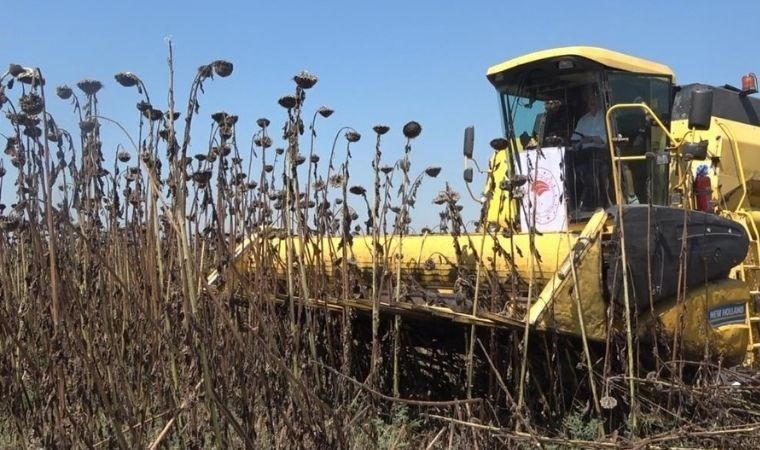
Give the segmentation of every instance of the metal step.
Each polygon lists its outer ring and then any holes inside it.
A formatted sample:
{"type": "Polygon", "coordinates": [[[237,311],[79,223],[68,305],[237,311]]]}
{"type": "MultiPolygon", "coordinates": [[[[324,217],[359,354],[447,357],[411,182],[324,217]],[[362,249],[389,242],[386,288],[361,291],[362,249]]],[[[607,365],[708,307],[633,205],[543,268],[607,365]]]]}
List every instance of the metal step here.
{"type": "Polygon", "coordinates": [[[751,316],[749,319],[750,322],[753,323],[760,323],[760,316],[751,316]]]}

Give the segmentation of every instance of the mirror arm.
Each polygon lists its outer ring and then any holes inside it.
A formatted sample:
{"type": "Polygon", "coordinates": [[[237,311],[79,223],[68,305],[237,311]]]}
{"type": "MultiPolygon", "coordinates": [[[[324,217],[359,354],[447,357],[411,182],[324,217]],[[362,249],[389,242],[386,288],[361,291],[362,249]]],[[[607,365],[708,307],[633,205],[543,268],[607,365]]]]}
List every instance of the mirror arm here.
{"type": "Polygon", "coordinates": [[[470,187],[470,183],[465,183],[465,185],[469,194],[472,199],[472,200],[481,205],[483,205],[486,201],[487,199],[484,194],[481,198],[477,198],[472,191],[470,187]]]}

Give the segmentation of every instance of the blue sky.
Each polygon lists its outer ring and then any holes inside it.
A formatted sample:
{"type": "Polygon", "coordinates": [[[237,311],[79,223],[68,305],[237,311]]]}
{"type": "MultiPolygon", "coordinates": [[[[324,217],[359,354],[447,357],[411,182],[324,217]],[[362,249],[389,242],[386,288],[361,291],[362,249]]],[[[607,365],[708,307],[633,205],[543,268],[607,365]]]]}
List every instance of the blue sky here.
{"type": "MultiPolygon", "coordinates": [[[[419,198],[415,223],[437,223],[437,207],[428,204],[447,179],[462,192],[462,129],[469,124],[476,127],[476,155],[485,163],[490,139],[502,133],[495,94],[484,75],[488,66],[530,51],[565,45],[597,45],[665,63],[676,72],[679,83],[738,84],[742,74],[760,70],[759,1],[714,2],[694,1],[485,2],[401,1],[380,2],[314,1],[115,2],[89,1],[44,1],[34,5],[15,2],[5,5],[0,33],[0,65],[12,62],[41,68],[48,81],[48,93],[59,84],[75,85],[81,78],[96,78],[107,85],[99,96],[101,112],[136,130],[138,93],[115,84],[113,73],[128,70],[138,74],[147,84],[156,107],[166,109],[166,37],[174,41],[177,101],[182,106],[197,66],[217,58],[229,59],[236,65],[232,77],[207,83],[193,141],[199,152],[209,132],[210,114],[221,109],[239,115],[238,132],[242,148],[255,130],[255,119],[264,116],[281,126],[286,114],[275,102],[293,89],[292,76],[304,68],[320,76],[320,81],[307,97],[307,110],[326,104],[337,112],[318,126],[317,150],[326,157],[335,131],[348,124],[364,135],[356,147],[353,174],[357,182],[369,179],[369,164],[375,141],[370,127],[381,122],[392,127],[384,148],[384,158],[391,163],[403,153],[402,125],[411,119],[422,123],[423,133],[414,145],[413,168],[420,170],[433,164],[444,167],[438,179],[428,181],[419,198]]],[[[49,109],[64,127],[77,129],[70,105],[53,97],[49,109]]],[[[107,153],[127,141],[114,130],[105,132],[107,153]]],[[[470,201],[465,212],[471,218],[477,218],[477,207],[470,201]]],[[[6,178],[2,201],[11,203],[9,182],[6,178]]]]}

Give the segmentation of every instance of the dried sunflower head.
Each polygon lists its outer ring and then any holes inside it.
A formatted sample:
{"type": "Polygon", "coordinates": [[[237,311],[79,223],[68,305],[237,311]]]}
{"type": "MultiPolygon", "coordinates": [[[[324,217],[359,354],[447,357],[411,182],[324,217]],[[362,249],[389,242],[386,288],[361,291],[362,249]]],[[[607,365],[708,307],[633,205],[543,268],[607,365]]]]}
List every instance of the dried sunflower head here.
{"type": "Polygon", "coordinates": [[[12,214],[8,216],[4,216],[0,218],[0,229],[1,229],[7,232],[11,232],[16,230],[19,226],[21,224],[21,220],[19,216],[15,214],[12,214]]]}
{"type": "Polygon", "coordinates": [[[165,119],[169,121],[174,121],[178,120],[181,114],[180,112],[175,112],[177,111],[172,112],[167,110],[164,114],[165,119]]]}
{"type": "Polygon", "coordinates": [[[348,142],[353,143],[357,142],[360,140],[361,136],[357,131],[353,130],[350,130],[345,133],[345,138],[346,138],[348,142]]]}
{"type": "Polygon", "coordinates": [[[48,132],[47,136],[46,136],[49,141],[57,143],[60,143],[63,137],[63,133],[59,130],[58,129],[52,130],[54,129],[49,129],[48,132]]]}
{"type": "Polygon", "coordinates": [[[219,127],[219,133],[221,138],[226,140],[231,138],[233,134],[233,131],[231,126],[226,125],[219,127]]]}
{"type": "Polygon", "coordinates": [[[429,167],[425,169],[426,176],[427,175],[433,178],[437,177],[440,172],[441,172],[441,168],[439,167],[429,167]]]}
{"type": "Polygon", "coordinates": [[[281,97],[278,101],[278,102],[282,107],[287,109],[291,109],[296,106],[297,102],[297,98],[291,95],[286,95],[281,97]]]}
{"type": "Polygon", "coordinates": [[[341,186],[345,183],[345,179],[342,174],[333,174],[329,179],[329,184],[333,187],[339,187],[341,186]]]}
{"type": "Polygon", "coordinates": [[[208,184],[211,178],[212,174],[212,170],[203,170],[192,173],[192,178],[195,183],[196,182],[199,186],[204,187],[208,184]]]}
{"type": "Polygon", "coordinates": [[[315,154],[312,154],[310,157],[310,162],[314,164],[318,163],[320,159],[319,155],[315,154]]]}
{"type": "Polygon", "coordinates": [[[139,78],[131,72],[123,72],[115,74],[116,81],[121,85],[125,87],[131,87],[137,85],[139,82],[139,78]]]}
{"type": "Polygon", "coordinates": [[[393,167],[391,166],[385,165],[380,167],[380,171],[386,175],[393,171],[393,167]]]}
{"type": "Polygon", "coordinates": [[[413,139],[419,136],[421,132],[421,125],[415,121],[411,121],[404,125],[403,130],[403,135],[409,139],[413,139]]]}
{"type": "Polygon", "coordinates": [[[163,113],[164,112],[159,109],[152,108],[149,110],[143,111],[143,115],[147,118],[152,121],[157,121],[162,119],[163,117],[163,113]]]}
{"type": "Polygon", "coordinates": [[[256,124],[261,128],[265,128],[269,126],[270,124],[270,120],[266,118],[259,118],[258,120],[257,118],[256,124]]]}
{"type": "Polygon", "coordinates": [[[72,90],[69,86],[65,85],[61,85],[56,88],[56,95],[63,100],[68,100],[73,95],[73,91],[72,90]]]}
{"type": "Polygon", "coordinates": [[[136,190],[131,192],[128,198],[129,203],[135,206],[139,205],[142,201],[142,196],[139,190],[136,190]]]}
{"type": "Polygon", "coordinates": [[[360,186],[351,186],[348,191],[355,195],[362,195],[362,196],[366,194],[366,190],[364,187],[360,186]]]}
{"type": "Polygon", "coordinates": [[[319,192],[325,189],[326,188],[326,184],[320,177],[320,179],[314,182],[312,186],[315,191],[319,192]]]}
{"type": "Polygon", "coordinates": [[[135,180],[139,178],[141,174],[141,171],[139,167],[135,166],[127,168],[127,175],[125,176],[128,180],[129,179],[135,180]]]}
{"type": "Polygon", "coordinates": [[[96,127],[97,123],[97,120],[93,118],[88,118],[83,120],[78,124],[82,133],[89,133],[93,131],[96,127]]]}
{"type": "Polygon", "coordinates": [[[507,149],[509,144],[507,140],[503,138],[495,138],[490,141],[490,145],[492,149],[497,150],[503,150],[507,149]]]}
{"type": "Polygon", "coordinates": [[[35,126],[29,126],[24,128],[23,134],[31,138],[35,139],[39,138],[42,134],[42,130],[39,127],[35,126]]]}
{"type": "Polygon", "coordinates": [[[131,160],[131,156],[128,152],[124,150],[120,150],[117,154],[117,159],[120,161],[125,163],[131,160]]]}
{"type": "Polygon", "coordinates": [[[26,113],[22,112],[15,113],[7,112],[6,117],[8,118],[12,125],[17,126],[26,124],[28,118],[26,113]]]}
{"type": "Polygon", "coordinates": [[[32,68],[24,68],[23,72],[22,72],[15,77],[19,82],[36,87],[37,86],[44,86],[45,82],[44,78],[42,78],[37,70],[32,68]]]}
{"type": "Polygon", "coordinates": [[[259,147],[261,147],[265,149],[271,147],[272,143],[272,139],[268,136],[258,136],[254,138],[254,144],[259,147]]]}
{"type": "Polygon", "coordinates": [[[152,105],[150,103],[143,101],[141,101],[136,104],[136,108],[142,113],[146,113],[148,111],[152,109],[152,105]]]}
{"type": "Polygon", "coordinates": [[[24,73],[26,69],[22,66],[17,64],[11,63],[9,66],[8,71],[11,76],[15,78],[24,73]]]}
{"type": "Polygon", "coordinates": [[[447,189],[447,190],[439,192],[433,200],[433,204],[441,205],[448,202],[455,203],[460,200],[460,196],[457,192],[453,191],[447,189]]]}
{"type": "Polygon", "coordinates": [[[294,162],[296,166],[300,166],[301,165],[306,161],[306,157],[300,154],[299,154],[294,158],[294,162]]]}
{"type": "Polygon", "coordinates": [[[86,95],[95,95],[103,86],[101,82],[96,80],[90,79],[85,79],[78,82],[77,85],[86,95]]]}
{"type": "Polygon", "coordinates": [[[222,111],[218,111],[220,112],[213,113],[211,116],[212,120],[218,125],[220,126],[226,123],[228,116],[227,112],[222,111]]]}
{"type": "Polygon", "coordinates": [[[304,89],[309,89],[313,87],[317,83],[318,79],[317,75],[312,74],[305,70],[299,73],[292,78],[296,83],[299,88],[304,89]]]}
{"type": "Polygon", "coordinates": [[[373,130],[379,135],[383,135],[387,133],[390,129],[390,127],[385,125],[377,125],[373,127],[373,130]]]}
{"type": "Polygon", "coordinates": [[[325,106],[322,106],[317,109],[317,113],[324,118],[327,118],[333,114],[334,110],[331,109],[325,106]]]}
{"type": "Polygon", "coordinates": [[[27,114],[32,115],[37,115],[42,113],[44,107],[44,103],[41,96],[34,93],[28,93],[21,96],[20,102],[20,106],[22,110],[27,114]]]}
{"type": "Polygon", "coordinates": [[[213,69],[216,74],[221,77],[226,77],[230,75],[233,71],[233,65],[231,62],[224,60],[217,60],[212,63],[213,69]]]}

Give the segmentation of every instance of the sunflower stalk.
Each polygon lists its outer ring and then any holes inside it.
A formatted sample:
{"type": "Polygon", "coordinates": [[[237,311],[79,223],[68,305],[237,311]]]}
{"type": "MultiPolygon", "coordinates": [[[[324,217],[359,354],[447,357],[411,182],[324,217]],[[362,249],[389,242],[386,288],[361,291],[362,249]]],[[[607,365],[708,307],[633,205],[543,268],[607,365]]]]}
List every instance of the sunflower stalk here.
{"type": "MultiPolygon", "coordinates": [[[[191,118],[194,113],[194,107],[190,105],[186,121],[185,138],[183,142],[181,157],[173,161],[172,168],[177,189],[175,193],[175,213],[173,219],[177,228],[176,233],[178,244],[179,258],[184,268],[181,279],[184,293],[189,300],[191,316],[186,319],[186,326],[196,322],[197,306],[197,275],[193,258],[190,252],[190,245],[185,212],[187,191],[186,187],[184,158],[189,141],[191,118]]],[[[217,447],[224,448],[224,437],[218,415],[216,405],[213,401],[214,395],[213,377],[209,360],[205,339],[197,333],[193,333],[193,344],[197,346],[203,375],[206,407],[210,415],[217,447]]],[[[172,40],[167,40],[168,56],[169,80],[168,103],[169,111],[174,111],[174,65],[172,40]]],[[[169,118],[169,144],[173,145],[175,133],[173,113],[169,118]]],[[[200,81],[191,87],[191,104],[195,105],[197,101],[197,91],[200,81]]]]}
{"type": "MultiPolygon", "coordinates": [[[[374,386],[377,382],[377,370],[379,362],[379,348],[380,300],[380,294],[378,289],[379,251],[380,246],[379,237],[380,180],[380,171],[379,169],[381,157],[381,136],[386,129],[380,128],[379,126],[374,128],[377,134],[374,159],[372,163],[372,167],[374,174],[374,185],[373,207],[371,211],[372,231],[372,341],[370,384],[374,386]]],[[[396,352],[394,347],[394,395],[397,395],[397,377],[396,352]]]]}

